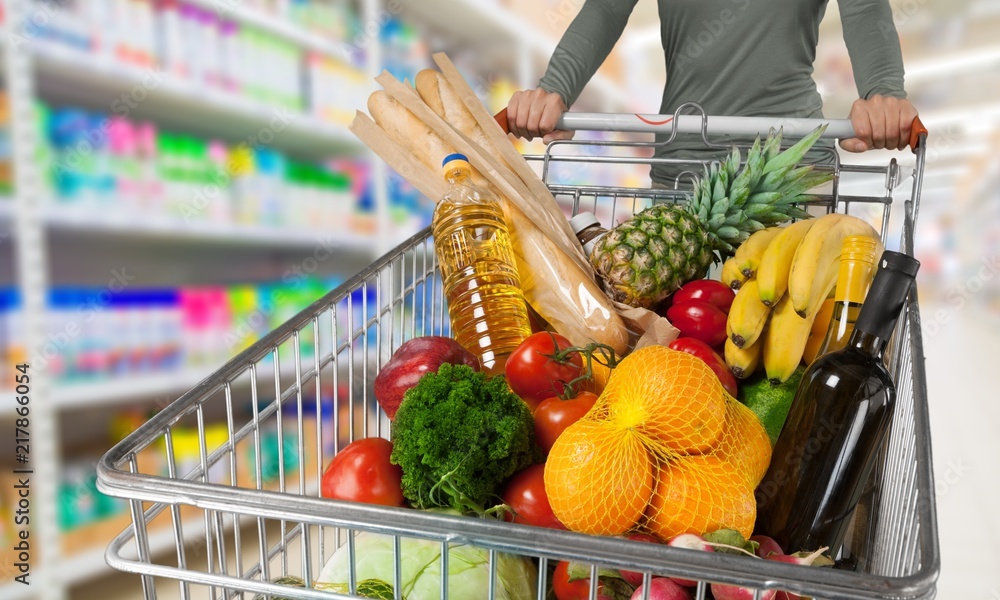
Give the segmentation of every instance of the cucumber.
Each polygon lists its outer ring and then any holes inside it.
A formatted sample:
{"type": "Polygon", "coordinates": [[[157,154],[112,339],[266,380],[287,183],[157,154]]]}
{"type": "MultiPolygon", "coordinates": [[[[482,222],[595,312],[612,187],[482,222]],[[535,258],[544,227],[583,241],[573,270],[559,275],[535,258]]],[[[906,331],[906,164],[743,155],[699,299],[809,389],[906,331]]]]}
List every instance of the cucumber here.
{"type": "Polygon", "coordinates": [[[788,380],[778,385],[772,385],[764,373],[759,373],[750,379],[741,383],[739,393],[739,400],[754,412],[763,424],[773,447],[779,435],[787,417],[794,396],[805,371],[805,367],[799,366],[788,380]]]}

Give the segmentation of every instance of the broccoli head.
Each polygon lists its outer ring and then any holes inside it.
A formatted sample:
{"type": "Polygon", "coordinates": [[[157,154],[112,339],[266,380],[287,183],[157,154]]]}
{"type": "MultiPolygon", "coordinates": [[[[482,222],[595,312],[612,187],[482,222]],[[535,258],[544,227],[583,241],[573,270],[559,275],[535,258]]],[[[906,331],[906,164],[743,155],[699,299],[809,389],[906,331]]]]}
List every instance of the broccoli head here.
{"type": "Polygon", "coordinates": [[[414,387],[407,391],[392,424],[393,447],[390,461],[403,469],[402,488],[405,497],[417,508],[448,507],[465,512],[483,512],[483,507],[491,504],[500,485],[515,472],[541,460],[541,452],[535,443],[532,413],[528,406],[510,390],[503,376],[490,377],[467,366],[446,364],[437,371],[425,374],[414,387]]]}

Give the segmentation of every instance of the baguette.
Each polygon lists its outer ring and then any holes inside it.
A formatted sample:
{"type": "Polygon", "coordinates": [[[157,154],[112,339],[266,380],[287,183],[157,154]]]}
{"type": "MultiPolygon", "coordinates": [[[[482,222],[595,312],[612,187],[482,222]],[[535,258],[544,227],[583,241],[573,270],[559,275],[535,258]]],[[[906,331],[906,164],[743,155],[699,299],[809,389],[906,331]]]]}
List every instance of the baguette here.
{"type": "MultiPolygon", "coordinates": [[[[583,269],[548,236],[520,209],[501,194],[497,194],[503,201],[505,214],[512,231],[512,240],[523,293],[531,307],[554,328],[576,345],[583,346],[594,340],[612,347],[620,357],[627,349],[628,331],[610,301],[594,281],[592,268],[583,269]]],[[[435,70],[420,71],[416,78],[417,91],[431,110],[455,128],[471,142],[480,145],[487,155],[496,156],[500,154],[471,113],[454,92],[446,79],[435,70]]]]}

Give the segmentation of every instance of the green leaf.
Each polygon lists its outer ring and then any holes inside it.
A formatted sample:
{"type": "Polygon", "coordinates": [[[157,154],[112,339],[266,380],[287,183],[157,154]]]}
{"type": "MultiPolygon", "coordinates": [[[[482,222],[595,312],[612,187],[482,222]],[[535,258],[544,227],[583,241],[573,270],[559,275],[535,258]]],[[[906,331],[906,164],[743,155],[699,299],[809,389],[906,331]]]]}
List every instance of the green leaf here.
{"type": "Polygon", "coordinates": [[[826,130],[828,125],[823,124],[791,147],[777,155],[764,166],[763,173],[766,174],[787,166],[799,163],[808,151],[819,139],[826,130]]]}
{"type": "Polygon", "coordinates": [[[738,173],[740,165],[742,161],[741,153],[738,147],[734,145],[731,153],[727,161],[727,165],[728,181],[734,181],[738,173]]]}
{"type": "Polygon", "coordinates": [[[727,189],[720,177],[716,176],[715,179],[715,183],[713,191],[712,200],[714,202],[718,202],[727,196],[726,195],[727,189]]]}
{"type": "Polygon", "coordinates": [[[742,233],[734,227],[727,226],[723,226],[716,229],[715,230],[720,239],[726,241],[738,239],[742,233]]]}
{"type": "Polygon", "coordinates": [[[710,211],[712,215],[723,215],[727,214],[731,206],[730,200],[726,197],[721,198],[713,204],[710,211]]]}
{"type": "Polygon", "coordinates": [[[713,231],[718,231],[721,226],[722,228],[726,220],[726,216],[722,214],[718,214],[712,216],[709,220],[707,225],[707,229],[713,231]]]}
{"type": "Polygon", "coordinates": [[[744,224],[748,219],[747,213],[741,210],[737,210],[736,212],[729,213],[723,225],[730,226],[739,226],[744,224]]]}
{"type": "Polygon", "coordinates": [[[763,205],[768,206],[773,205],[781,199],[782,195],[780,192],[758,192],[749,196],[745,206],[749,209],[752,206],[759,206],[763,205]]]}
{"type": "Polygon", "coordinates": [[[816,171],[811,169],[798,180],[784,183],[780,189],[781,194],[788,196],[797,196],[805,192],[827,183],[833,180],[834,174],[830,172],[816,171]]]}
{"type": "Polygon", "coordinates": [[[768,214],[773,211],[773,206],[765,204],[755,204],[753,205],[748,205],[745,209],[745,214],[749,217],[755,219],[761,216],[768,214]]]}
{"type": "Polygon", "coordinates": [[[759,546],[757,542],[745,539],[738,531],[731,529],[723,529],[701,536],[708,542],[714,546],[716,552],[745,555],[748,554],[755,555],[756,551],[759,546]]]}
{"type": "Polygon", "coordinates": [[[758,231],[762,230],[766,228],[764,224],[757,220],[753,219],[749,219],[744,223],[743,228],[744,230],[750,233],[754,233],[758,231]]]}
{"type": "Polygon", "coordinates": [[[782,139],[782,129],[775,131],[772,127],[768,135],[767,141],[764,146],[763,151],[764,158],[767,163],[780,153],[780,147],[782,139]]]}
{"type": "Polygon", "coordinates": [[[781,187],[787,182],[794,165],[790,165],[769,173],[765,174],[762,178],[755,191],[763,193],[779,191],[781,187]]]}

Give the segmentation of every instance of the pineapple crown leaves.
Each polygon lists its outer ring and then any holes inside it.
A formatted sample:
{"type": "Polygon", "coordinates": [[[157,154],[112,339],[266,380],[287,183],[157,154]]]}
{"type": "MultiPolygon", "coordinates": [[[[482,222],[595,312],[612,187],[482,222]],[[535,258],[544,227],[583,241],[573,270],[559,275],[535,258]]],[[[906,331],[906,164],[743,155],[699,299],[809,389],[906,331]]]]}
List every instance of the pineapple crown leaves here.
{"type": "Polygon", "coordinates": [[[813,199],[804,193],[833,179],[833,173],[819,170],[812,166],[797,166],[826,130],[825,124],[789,148],[781,152],[782,130],[771,130],[764,142],[758,137],[749,150],[744,164],[740,150],[735,144],[725,160],[706,166],[704,174],[694,186],[693,195],[689,200],[688,209],[706,227],[712,249],[722,257],[732,253],[734,249],[755,231],[793,219],[809,218],[810,214],[794,205],[813,199]]]}

